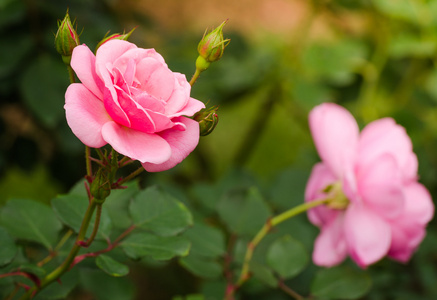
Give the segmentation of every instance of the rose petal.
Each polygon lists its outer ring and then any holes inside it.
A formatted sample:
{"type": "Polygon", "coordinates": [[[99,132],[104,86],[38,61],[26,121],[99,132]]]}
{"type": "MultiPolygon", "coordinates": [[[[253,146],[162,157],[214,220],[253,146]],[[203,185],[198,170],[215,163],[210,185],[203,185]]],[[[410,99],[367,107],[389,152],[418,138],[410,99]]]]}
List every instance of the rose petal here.
{"type": "Polygon", "coordinates": [[[392,219],[398,216],[404,209],[404,197],[401,174],[395,158],[390,153],[385,153],[375,158],[373,161],[367,161],[367,165],[361,165],[361,162],[359,163],[357,179],[359,192],[367,206],[379,215],[392,219]]]}
{"type": "Polygon", "coordinates": [[[102,131],[103,138],[119,153],[131,158],[131,159],[138,160],[142,163],[149,162],[159,164],[165,162],[170,158],[171,150],[169,143],[157,134],[150,134],[128,128],[121,126],[114,122],[108,122],[103,126],[102,131]]]}
{"type": "Polygon", "coordinates": [[[176,116],[175,114],[179,113],[182,109],[186,107],[190,97],[191,86],[186,79],[185,75],[178,73],[174,73],[175,81],[175,85],[172,94],[167,101],[166,106],[166,114],[169,115],[176,116]]]}
{"type": "Polygon", "coordinates": [[[205,104],[202,102],[198,100],[193,98],[189,98],[189,100],[186,106],[181,110],[179,112],[169,116],[169,117],[184,116],[192,116],[199,111],[204,108],[205,108],[205,104]]]}
{"type": "Polygon", "coordinates": [[[426,232],[424,226],[420,225],[421,224],[409,223],[404,221],[403,224],[398,223],[392,225],[392,241],[388,256],[394,259],[404,263],[408,261],[421,242],[425,236],[426,232]]]}
{"type": "Polygon", "coordinates": [[[142,164],[145,169],[150,172],[157,172],[167,170],[173,167],[179,163],[183,160],[194,150],[198,143],[199,139],[199,126],[197,122],[191,119],[184,117],[179,117],[171,120],[175,123],[178,122],[185,124],[187,130],[183,131],[174,128],[163,131],[164,132],[160,133],[161,137],[167,141],[171,148],[171,156],[168,160],[163,163],[159,164],[155,163],[146,163],[142,164]]]}
{"type": "Polygon", "coordinates": [[[424,225],[428,223],[432,218],[434,214],[434,205],[430,194],[426,188],[421,184],[417,182],[414,182],[404,187],[406,188],[404,189],[405,195],[405,207],[404,212],[402,217],[412,219],[419,224],[424,225]]]}
{"type": "MultiPolygon", "coordinates": [[[[305,200],[306,202],[323,199],[327,196],[323,191],[327,186],[336,182],[337,180],[328,167],[323,163],[317,163],[313,168],[305,189],[305,200]]],[[[322,205],[323,206],[318,206],[308,211],[308,217],[312,223],[318,226],[322,226],[329,223],[338,216],[339,212],[338,210],[334,210],[322,205]]]]}
{"type": "Polygon", "coordinates": [[[353,163],[355,159],[359,133],[358,125],[353,117],[347,110],[340,106],[333,103],[324,103],[314,108],[310,113],[309,118],[310,129],[314,140],[315,145],[320,156],[323,161],[331,170],[337,178],[341,179],[346,171],[350,168],[353,168],[353,163]]]}
{"type": "Polygon", "coordinates": [[[386,255],[389,249],[391,241],[391,230],[389,224],[371,211],[365,208],[363,205],[351,203],[346,210],[344,227],[345,229],[345,235],[348,247],[349,254],[359,266],[363,268],[378,261],[386,255]]]}
{"type": "Polygon", "coordinates": [[[136,77],[141,87],[141,90],[145,91],[159,100],[167,101],[171,95],[174,89],[175,83],[175,79],[173,74],[168,68],[165,64],[163,64],[155,59],[150,57],[142,59],[137,65],[136,77]]]}
{"type": "Polygon", "coordinates": [[[417,159],[412,150],[412,143],[405,130],[402,126],[396,124],[394,120],[390,118],[383,118],[370,123],[362,130],[359,142],[359,159],[362,164],[367,164],[374,159],[384,153],[389,153],[395,158],[405,180],[411,179],[412,180],[416,179],[417,175],[417,159]]]}
{"type": "MultiPolygon", "coordinates": [[[[115,61],[121,57],[124,53],[131,49],[136,49],[137,47],[136,45],[126,41],[122,40],[110,40],[99,47],[96,54],[96,60],[97,74],[102,75],[100,72],[106,72],[108,64],[113,65],[115,61]]],[[[123,68],[122,72],[126,71],[123,68]]]]}
{"type": "Polygon", "coordinates": [[[322,227],[321,232],[317,238],[315,242],[314,249],[312,257],[315,264],[320,266],[331,267],[338,264],[344,260],[347,255],[347,248],[346,243],[344,238],[343,219],[343,214],[339,214],[337,218],[333,219],[330,223],[322,227]]]}
{"type": "Polygon", "coordinates": [[[102,81],[98,76],[96,72],[96,68],[95,64],[96,58],[89,48],[84,45],[80,45],[75,47],[72,54],[71,62],[71,66],[75,72],[79,79],[85,87],[89,90],[99,99],[103,100],[103,91],[104,85],[102,81]]]}
{"type": "Polygon", "coordinates": [[[116,88],[112,86],[110,88],[106,88],[104,94],[104,106],[106,110],[113,120],[119,124],[123,126],[130,127],[131,123],[127,115],[123,109],[118,101],[118,90],[114,89],[116,88]]]}
{"type": "Polygon", "coordinates": [[[106,143],[102,136],[101,130],[105,123],[112,121],[110,117],[107,113],[101,100],[96,97],[87,87],[82,84],[76,83],[70,85],[67,89],[65,96],[66,101],[65,106],[67,123],[75,135],[87,146],[97,148],[104,146],[106,143]]]}

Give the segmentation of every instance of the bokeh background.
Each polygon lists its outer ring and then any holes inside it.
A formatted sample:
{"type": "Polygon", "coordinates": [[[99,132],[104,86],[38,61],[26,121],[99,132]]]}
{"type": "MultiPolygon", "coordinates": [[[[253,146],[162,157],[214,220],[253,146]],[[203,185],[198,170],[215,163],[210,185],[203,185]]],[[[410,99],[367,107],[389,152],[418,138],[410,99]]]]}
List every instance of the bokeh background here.
{"type": "MultiPolygon", "coordinates": [[[[437,0],[230,0],[212,1],[190,0],[84,0],[70,1],[48,0],[0,0],[0,206],[12,198],[28,198],[47,203],[58,194],[65,193],[85,175],[84,148],[67,126],[63,108],[65,90],[69,83],[67,71],[54,47],[54,35],[57,29],[56,21],[63,18],[68,7],[71,18],[76,20],[81,42],[93,49],[106,33],[126,32],[138,26],[129,40],[144,48],[154,48],[163,55],[171,70],[186,74],[188,80],[194,72],[197,44],[206,29],[216,27],[226,18],[225,37],[232,38],[223,58],[202,75],[192,90],[192,97],[219,106],[220,123],[211,135],[201,138],[198,148],[177,168],[158,174],[146,174],[141,177],[141,185],[159,184],[193,207],[194,214],[218,223],[214,205],[222,195],[232,189],[258,188],[273,212],[280,212],[302,202],[305,184],[312,166],[318,159],[307,127],[307,116],[312,107],[326,101],[340,103],[351,111],[361,126],[373,120],[390,116],[407,129],[419,159],[419,179],[436,196],[437,181],[437,0]]],[[[176,260],[166,264],[136,262],[129,277],[115,279],[90,272],[81,276],[82,285],[72,293],[71,299],[170,299],[178,295],[203,293],[211,299],[220,299],[225,285],[219,280],[205,279],[194,270],[187,271],[176,260]],[[97,288],[104,283],[110,287],[105,289],[97,288]]],[[[437,229],[434,220],[429,226],[428,235],[415,256],[407,265],[401,265],[386,259],[365,271],[372,279],[371,292],[361,299],[437,299],[437,229]]],[[[302,216],[284,224],[310,252],[317,230],[302,216]]],[[[243,299],[290,299],[284,293],[255,281],[243,293],[243,299]]],[[[309,295],[310,278],[318,269],[311,265],[307,271],[286,283],[304,295],[309,295]]]]}

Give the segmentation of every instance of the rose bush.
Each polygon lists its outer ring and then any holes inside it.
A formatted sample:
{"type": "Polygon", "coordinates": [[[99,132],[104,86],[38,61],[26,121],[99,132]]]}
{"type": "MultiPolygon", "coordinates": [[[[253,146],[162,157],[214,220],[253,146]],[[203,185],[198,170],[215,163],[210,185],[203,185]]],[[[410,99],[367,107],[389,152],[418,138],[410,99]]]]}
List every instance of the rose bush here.
{"type": "Polygon", "coordinates": [[[342,262],[348,254],[359,266],[364,267],[377,261],[386,255],[401,262],[406,262],[425,236],[425,226],[432,219],[434,208],[430,195],[425,187],[417,181],[417,158],[412,149],[412,144],[404,128],[398,125],[390,118],[377,120],[367,125],[360,134],[356,121],[347,110],[335,104],[327,103],[318,106],[311,111],[309,118],[310,129],[318,152],[323,161],[314,166],[305,190],[305,201],[312,201],[325,198],[333,198],[331,205],[321,206],[310,210],[308,214],[310,221],[322,229],[315,242],[313,259],[316,264],[324,266],[332,266],[342,262]]]}
{"type": "Polygon", "coordinates": [[[204,107],[203,103],[190,97],[191,87],[183,74],[170,71],[162,56],[153,49],[142,49],[131,43],[121,40],[111,40],[101,45],[95,56],[86,45],[81,45],[74,48],[71,61],[71,66],[82,83],[73,83],[67,88],[65,106],[67,122],[74,134],[87,146],[97,148],[109,144],[118,152],[132,159],[140,161],[146,170],[152,172],[167,170],[182,161],[197,146],[199,138],[199,127],[197,122],[187,117],[194,114],[204,107]]]}

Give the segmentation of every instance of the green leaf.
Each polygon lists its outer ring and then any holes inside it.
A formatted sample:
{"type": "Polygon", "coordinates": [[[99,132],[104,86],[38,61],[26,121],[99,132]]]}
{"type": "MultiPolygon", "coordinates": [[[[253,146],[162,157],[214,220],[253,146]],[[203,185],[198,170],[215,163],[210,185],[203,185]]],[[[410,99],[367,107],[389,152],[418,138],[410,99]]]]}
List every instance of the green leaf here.
{"type": "MultiPolygon", "coordinates": [[[[77,233],[80,229],[82,221],[88,206],[88,198],[84,196],[74,195],[69,194],[67,195],[62,195],[52,200],[52,205],[53,209],[62,222],[71,228],[77,233]]],[[[97,235],[98,238],[108,238],[111,228],[111,221],[106,210],[105,206],[103,204],[101,215],[99,229],[97,235]]],[[[95,220],[95,212],[89,224],[86,236],[89,237],[92,232],[95,220]]]]}
{"type": "Polygon", "coordinates": [[[46,125],[53,129],[59,121],[64,118],[64,111],[63,107],[65,99],[65,91],[69,83],[67,70],[61,60],[52,58],[48,55],[44,55],[36,58],[32,64],[28,67],[23,76],[20,85],[24,100],[27,105],[34,114],[46,125]],[[37,74],[44,74],[42,77],[37,74]]]}
{"type": "Polygon", "coordinates": [[[105,272],[110,275],[115,277],[119,277],[127,275],[129,272],[129,267],[115,260],[111,257],[106,255],[99,255],[96,259],[96,265],[105,272]]]}
{"type": "Polygon", "coordinates": [[[270,269],[263,265],[253,261],[250,264],[250,271],[253,275],[254,277],[268,286],[272,288],[278,287],[277,286],[278,282],[273,273],[270,269]]]}
{"type": "Polygon", "coordinates": [[[109,216],[114,227],[123,229],[127,228],[133,224],[132,220],[129,213],[129,205],[133,198],[139,191],[138,182],[132,181],[126,184],[127,188],[123,189],[113,190],[109,196],[105,201],[104,206],[107,210],[109,216]]]}
{"type": "Polygon", "coordinates": [[[129,207],[129,211],[136,226],[143,229],[151,231],[162,236],[170,236],[178,234],[193,223],[191,214],[187,208],[180,202],[175,199],[171,196],[159,190],[155,187],[151,187],[146,189],[135,196],[129,207]]]}
{"type": "Polygon", "coordinates": [[[188,229],[183,235],[189,239],[192,245],[191,248],[191,253],[196,253],[201,255],[205,257],[212,257],[212,258],[224,255],[226,251],[225,238],[224,233],[220,230],[216,228],[200,223],[195,223],[193,227],[188,229]]]}
{"type": "Polygon", "coordinates": [[[5,229],[0,227],[0,246],[1,244],[0,251],[0,267],[3,267],[7,265],[12,262],[17,253],[17,248],[14,241],[5,229]]]}
{"type": "Polygon", "coordinates": [[[268,219],[271,214],[270,209],[264,201],[259,191],[254,187],[253,187],[243,191],[239,190],[228,193],[221,199],[218,205],[218,212],[220,217],[227,225],[232,232],[243,235],[249,235],[251,236],[258,232],[268,219]]]}
{"type": "Polygon", "coordinates": [[[56,242],[58,237],[58,234],[62,227],[62,225],[49,207],[40,203],[34,201],[23,199],[13,199],[8,201],[1,211],[0,217],[1,223],[13,237],[34,241],[43,244],[46,248],[51,249],[56,242]]]}
{"type": "Polygon", "coordinates": [[[308,262],[308,255],[305,249],[301,243],[290,236],[286,235],[276,240],[269,248],[267,254],[267,262],[270,267],[279,274],[282,278],[287,279],[297,275],[304,269],[308,262]]]}
{"type": "Polygon", "coordinates": [[[330,299],[358,299],[368,292],[371,286],[371,279],[368,274],[362,271],[358,271],[347,267],[335,267],[337,268],[322,269],[317,273],[311,286],[311,293],[317,297],[324,297],[330,299]]]}
{"type": "Polygon", "coordinates": [[[191,245],[186,238],[179,236],[175,236],[163,237],[144,232],[140,233],[132,234],[121,243],[121,247],[130,258],[134,259],[138,259],[144,256],[150,256],[157,260],[168,260],[176,256],[187,256],[191,245]]]}
{"type": "Polygon", "coordinates": [[[73,268],[67,272],[61,277],[59,282],[55,282],[51,284],[42,290],[42,292],[37,295],[34,299],[37,300],[60,299],[66,299],[70,293],[78,283],[79,279],[77,268],[73,268]]]}
{"type": "Polygon", "coordinates": [[[222,273],[222,266],[217,262],[194,253],[190,253],[189,255],[180,259],[179,261],[182,266],[194,274],[202,278],[215,279],[219,277],[222,273]]]}
{"type": "Polygon", "coordinates": [[[106,300],[135,299],[135,287],[132,279],[128,277],[112,277],[98,269],[84,268],[80,270],[80,277],[81,285],[85,289],[93,294],[92,299],[101,300],[106,300]]]}

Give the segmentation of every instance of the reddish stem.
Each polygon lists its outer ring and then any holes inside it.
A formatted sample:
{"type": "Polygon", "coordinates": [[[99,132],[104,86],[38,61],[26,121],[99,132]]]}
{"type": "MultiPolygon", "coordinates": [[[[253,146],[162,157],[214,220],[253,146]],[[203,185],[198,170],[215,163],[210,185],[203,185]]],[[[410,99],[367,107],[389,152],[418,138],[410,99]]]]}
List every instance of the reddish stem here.
{"type": "Polygon", "coordinates": [[[112,243],[108,240],[108,247],[104,249],[94,252],[87,253],[80,255],[76,257],[75,258],[70,266],[70,269],[75,265],[79,263],[83,260],[88,257],[96,257],[102,254],[106,253],[110,251],[119,245],[122,240],[131,232],[136,228],[135,225],[132,225],[119,236],[118,236],[116,240],[112,243]]]}

